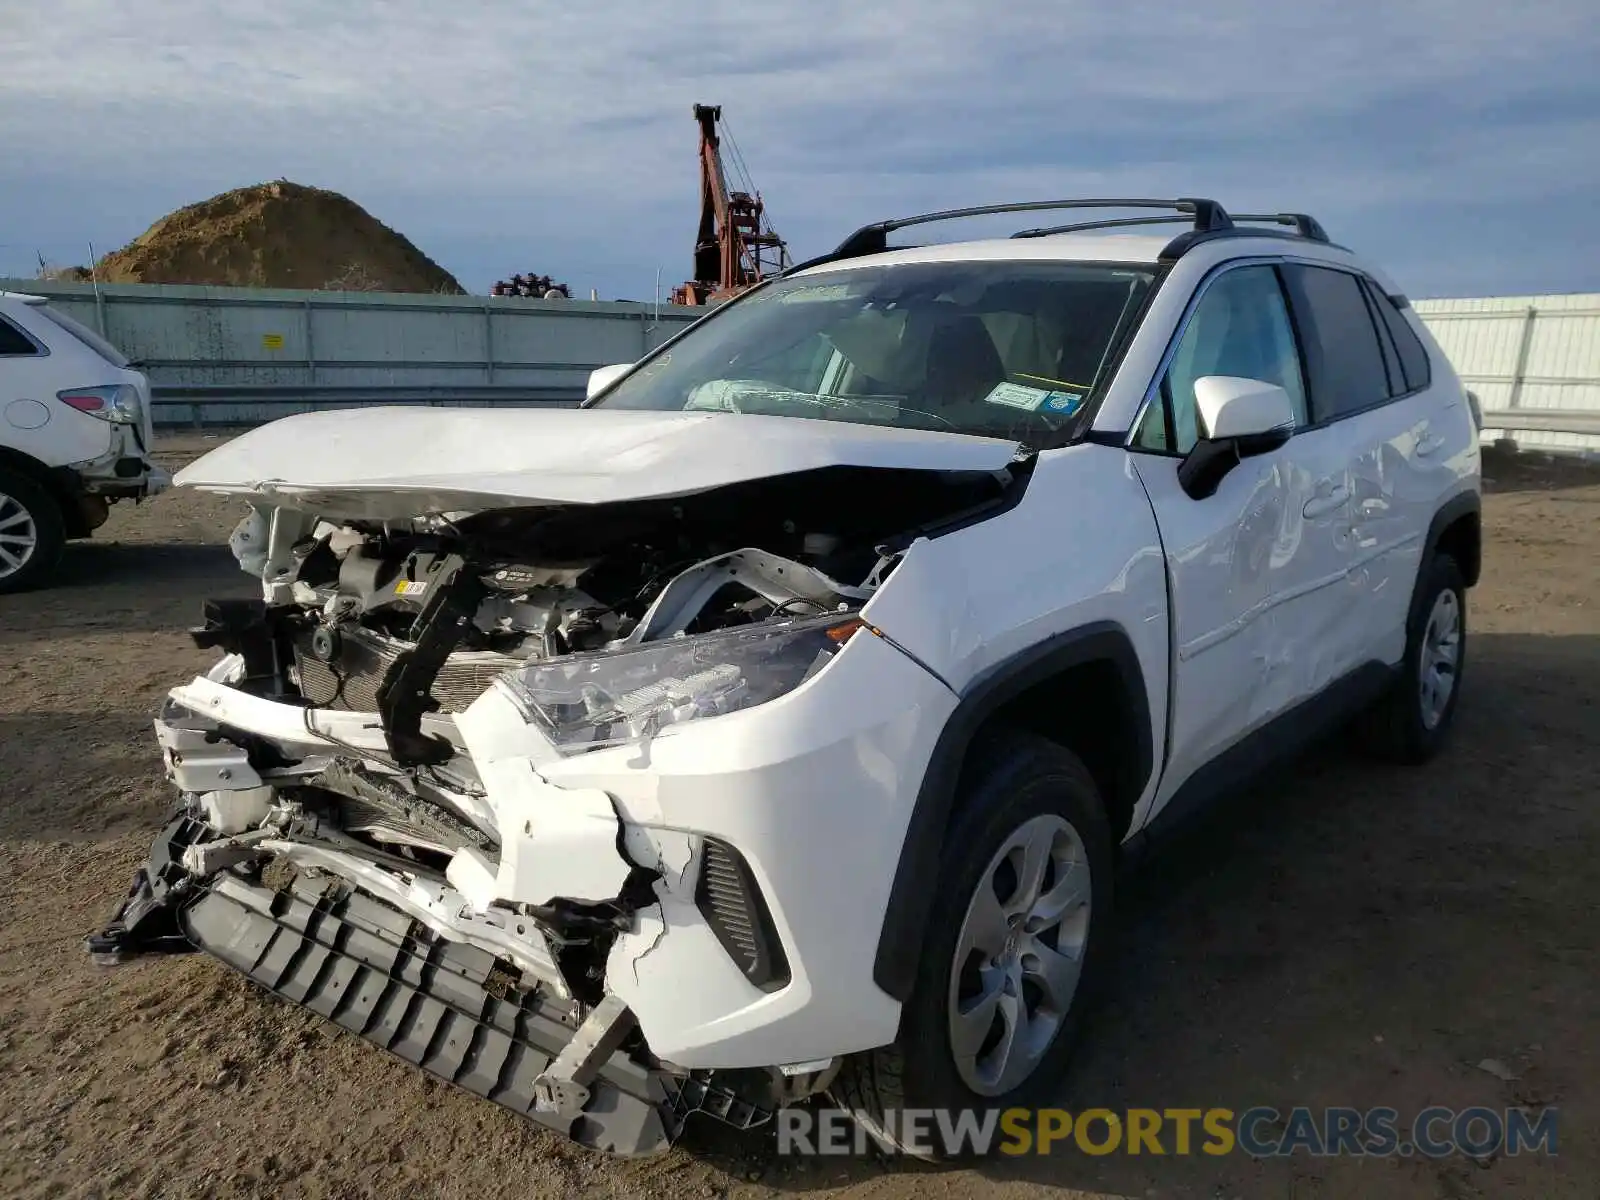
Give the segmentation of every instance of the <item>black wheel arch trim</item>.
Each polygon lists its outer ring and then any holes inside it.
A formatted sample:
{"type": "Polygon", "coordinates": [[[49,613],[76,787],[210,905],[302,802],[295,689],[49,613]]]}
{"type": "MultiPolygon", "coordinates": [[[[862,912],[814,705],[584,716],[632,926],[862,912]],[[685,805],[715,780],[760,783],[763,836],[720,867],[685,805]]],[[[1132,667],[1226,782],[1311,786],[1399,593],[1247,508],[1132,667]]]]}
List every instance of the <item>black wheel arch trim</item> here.
{"type": "Polygon", "coordinates": [[[1478,583],[1481,572],[1481,522],[1482,502],[1480,492],[1473,490],[1460,493],[1445,502],[1434,515],[1428,528],[1422,568],[1431,560],[1437,551],[1445,530],[1465,516],[1474,515],[1479,517],[1479,546],[1473,562],[1458,563],[1468,587],[1473,587],[1478,583]]]}
{"type": "Polygon", "coordinates": [[[1141,793],[1155,767],[1150,707],[1143,672],[1131,638],[1121,624],[1103,620],[1053,636],[994,666],[963,691],[933,750],[916,799],[897,866],[872,969],[874,980],[887,994],[903,1002],[913,990],[946,832],[955,802],[961,768],[975,736],[987,718],[1029,688],[1069,669],[1095,663],[1109,663],[1121,680],[1133,725],[1137,760],[1134,779],[1141,793]]]}
{"type": "Polygon", "coordinates": [[[9,446],[0,445],[0,469],[9,470],[37,486],[56,504],[65,536],[70,539],[88,536],[93,528],[85,518],[81,502],[84,492],[81,482],[75,472],[65,467],[52,467],[24,452],[9,446]]]}

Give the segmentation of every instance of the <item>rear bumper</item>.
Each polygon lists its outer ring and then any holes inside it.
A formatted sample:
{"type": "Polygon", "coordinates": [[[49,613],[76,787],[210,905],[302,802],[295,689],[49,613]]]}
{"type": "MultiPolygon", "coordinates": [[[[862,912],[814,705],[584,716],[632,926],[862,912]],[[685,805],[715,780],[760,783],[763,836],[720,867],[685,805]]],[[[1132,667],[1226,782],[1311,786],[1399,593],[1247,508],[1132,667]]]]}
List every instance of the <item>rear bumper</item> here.
{"type": "Polygon", "coordinates": [[[108,499],[146,498],[167,490],[171,485],[171,474],[138,456],[129,456],[78,468],[74,471],[83,493],[108,499]]]}
{"type": "Polygon", "coordinates": [[[522,989],[489,952],[440,937],[393,906],[327,876],[302,873],[276,880],[229,869],[201,881],[182,867],[184,848],[214,835],[204,824],[182,815],[162,829],[132,891],[105,932],[89,941],[90,951],[112,962],[143,950],[201,949],[282,999],[301,1005],[413,1065],[593,1149],[624,1155],[650,1154],[669,1148],[692,1112],[705,1111],[738,1125],[753,1126],[769,1115],[700,1079],[646,1065],[627,1044],[603,1057],[582,1083],[587,1093],[580,1110],[555,1108],[540,1094],[540,1079],[580,1036],[579,1008],[538,986],[522,989]]]}
{"type": "Polygon", "coordinates": [[[130,426],[114,425],[111,429],[109,444],[105,452],[92,459],[73,463],[64,469],[79,494],[111,500],[153,496],[171,487],[171,473],[153,464],[147,451],[148,441],[142,441],[130,426]]]}

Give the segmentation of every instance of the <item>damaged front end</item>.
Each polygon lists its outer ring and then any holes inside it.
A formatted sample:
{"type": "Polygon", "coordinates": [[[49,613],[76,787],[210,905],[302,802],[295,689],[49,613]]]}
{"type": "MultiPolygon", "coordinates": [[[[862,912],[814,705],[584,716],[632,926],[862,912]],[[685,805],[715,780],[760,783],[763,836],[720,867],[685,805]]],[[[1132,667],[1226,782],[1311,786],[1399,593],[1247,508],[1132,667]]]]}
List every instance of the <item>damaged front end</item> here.
{"type": "Polygon", "coordinates": [[[154,725],[180,803],[111,923],[88,942],[100,962],[198,946],[257,982],[433,1073],[598,1149],[637,1154],[669,1146],[694,1111],[747,1127],[831,1081],[834,1059],[688,1068],[658,1057],[627,996],[638,996],[641,965],[664,939],[696,937],[752,996],[780,992],[791,980],[782,937],[738,847],[715,831],[650,816],[601,788],[550,782],[552,763],[621,747],[638,756],[629,769],[647,777],[654,746],[698,722],[763,706],[802,687],[870,627],[859,614],[918,536],[1010,505],[1026,478],[1026,465],[993,473],[837,468],[754,481],[684,497],[585,505],[512,506],[414,516],[258,501],[231,541],[242,566],[263,581],[260,601],[208,601],[195,643],[221,652],[212,671],[172,691],[154,725]]]}

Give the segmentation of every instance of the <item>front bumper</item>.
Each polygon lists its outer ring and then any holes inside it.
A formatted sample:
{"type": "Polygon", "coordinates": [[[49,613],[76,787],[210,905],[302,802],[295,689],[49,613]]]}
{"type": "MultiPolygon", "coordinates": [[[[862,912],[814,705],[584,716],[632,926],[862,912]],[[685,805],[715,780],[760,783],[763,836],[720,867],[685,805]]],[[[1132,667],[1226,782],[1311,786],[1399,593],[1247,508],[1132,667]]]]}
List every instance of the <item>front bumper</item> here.
{"type": "MultiPolygon", "coordinates": [[[[89,940],[89,951],[110,962],[140,950],[198,947],[281,998],[297,1003],[437,1077],[595,1149],[629,1156],[667,1149],[695,1111],[747,1128],[765,1120],[769,1113],[691,1074],[665,1071],[642,1062],[638,1045],[605,1046],[577,1074],[578,1095],[551,1097],[546,1075],[573,1057],[586,1029],[577,1006],[538,987],[518,987],[494,955],[440,936],[392,906],[330,877],[303,873],[275,879],[247,869],[230,869],[200,880],[182,866],[185,849],[215,834],[188,816],[177,817],[162,830],[133,888],[105,931],[89,940]]],[[[620,1022],[621,1031],[639,1041],[630,1022],[620,1022]]]]}
{"type": "Polygon", "coordinates": [[[431,716],[481,782],[481,793],[451,801],[479,829],[499,831],[491,847],[460,846],[439,877],[365,859],[270,817],[280,796],[331,758],[380,771],[386,737],[376,714],[280,703],[242,690],[243,657],[231,654],[206,676],[176,689],[156,725],[171,779],[188,799],[187,824],[158,838],[141,885],[97,944],[103,954],[153,941],[197,945],[284,997],[306,1005],[442,1077],[590,1144],[626,1151],[668,1142],[692,1110],[747,1124],[818,1082],[843,1055],[893,1041],[900,1007],[872,978],[884,914],[918,785],[955,698],[938,680],[882,639],[859,634],[813,679],[783,698],[645,741],[563,759],[498,686],[453,717],[431,716]],[[575,1109],[527,1107],[528,1084],[588,1037],[583,1030],[605,1006],[626,1012],[632,1034],[594,1063],[594,1091],[575,1109]],[[294,886],[276,889],[261,864],[293,867],[294,886]],[[530,989],[524,1001],[495,993],[507,975],[530,989]],[[586,937],[597,910],[608,923],[603,937],[586,937]],[[584,1121],[600,1113],[609,1132],[584,1121]]]}

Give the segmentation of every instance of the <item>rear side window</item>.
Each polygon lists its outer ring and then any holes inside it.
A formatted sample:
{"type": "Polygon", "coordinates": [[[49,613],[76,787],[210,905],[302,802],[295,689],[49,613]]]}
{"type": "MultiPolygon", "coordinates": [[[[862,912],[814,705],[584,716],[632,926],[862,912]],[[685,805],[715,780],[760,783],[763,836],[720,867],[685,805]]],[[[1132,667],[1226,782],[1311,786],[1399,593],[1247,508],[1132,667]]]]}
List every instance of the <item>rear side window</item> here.
{"type": "Polygon", "coordinates": [[[30,338],[4,318],[0,316],[0,357],[35,356],[41,352],[30,338]]]}
{"type": "Polygon", "coordinates": [[[58,309],[46,304],[33,309],[73,336],[111,365],[118,368],[126,368],[129,364],[127,357],[106,339],[58,309]]]}
{"type": "Polygon", "coordinates": [[[1381,290],[1367,281],[1368,297],[1385,328],[1398,356],[1402,380],[1396,380],[1395,394],[1405,394],[1426,388],[1431,382],[1431,370],[1427,352],[1400,310],[1381,290]]]}
{"type": "Polygon", "coordinates": [[[1386,402],[1391,394],[1382,346],[1359,277],[1343,271],[1299,264],[1285,264],[1284,274],[1291,291],[1311,378],[1310,405],[1314,422],[1329,421],[1386,402]]]}

